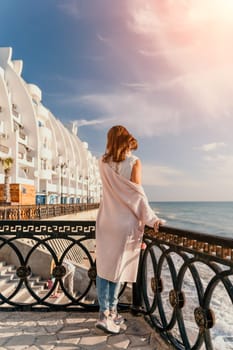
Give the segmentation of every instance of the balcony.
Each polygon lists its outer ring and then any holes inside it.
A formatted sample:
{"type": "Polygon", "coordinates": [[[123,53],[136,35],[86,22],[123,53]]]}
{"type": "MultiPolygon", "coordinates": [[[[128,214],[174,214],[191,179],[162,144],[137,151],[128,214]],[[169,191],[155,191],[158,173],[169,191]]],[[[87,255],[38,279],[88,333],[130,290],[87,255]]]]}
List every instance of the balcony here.
{"type": "Polygon", "coordinates": [[[47,170],[41,169],[39,172],[39,178],[42,180],[51,180],[51,170],[47,170]]]}
{"type": "Polygon", "coordinates": [[[26,147],[27,147],[28,140],[28,136],[21,130],[23,129],[19,129],[18,132],[18,142],[26,147]]]}
{"type": "Polygon", "coordinates": [[[39,87],[33,84],[27,84],[28,91],[34,100],[38,103],[41,101],[42,97],[42,93],[39,87]]]}
{"type": "Polygon", "coordinates": [[[18,112],[14,109],[12,109],[12,113],[15,118],[18,119],[20,118],[20,113],[18,112]]]}
{"type": "Polygon", "coordinates": [[[8,147],[4,145],[0,144],[0,154],[3,153],[4,153],[4,155],[9,153],[9,149],[10,151],[9,147],[8,147]]]}
{"type": "Polygon", "coordinates": [[[33,167],[34,169],[34,157],[31,156],[24,152],[18,152],[18,159],[19,163],[24,165],[28,167],[33,167]]]}
{"type": "Polygon", "coordinates": [[[46,122],[49,118],[49,113],[47,109],[41,104],[40,104],[36,107],[36,111],[39,118],[46,122]]]}
{"type": "Polygon", "coordinates": [[[14,116],[13,121],[14,127],[14,131],[16,131],[20,129],[23,129],[24,127],[20,119],[22,118],[16,119],[14,116]]]}
{"type": "Polygon", "coordinates": [[[40,152],[39,155],[40,153],[40,158],[46,160],[48,159],[49,161],[52,157],[52,151],[47,148],[43,147],[40,148],[40,152]]]}
{"type": "Polygon", "coordinates": [[[54,193],[58,193],[59,191],[58,190],[58,186],[59,188],[58,184],[48,184],[47,187],[48,192],[54,193]]]}
{"type": "Polygon", "coordinates": [[[46,140],[51,140],[52,138],[52,134],[50,129],[44,126],[40,126],[42,127],[39,127],[39,134],[41,142],[43,142],[43,140],[48,139],[46,140]]]}
{"type": "Polygon", "coordinates": [[[26,158],[27,162],[32,163],[34,163],[34,157],[30,156],[31,155],[26,155],[26,158]]]}

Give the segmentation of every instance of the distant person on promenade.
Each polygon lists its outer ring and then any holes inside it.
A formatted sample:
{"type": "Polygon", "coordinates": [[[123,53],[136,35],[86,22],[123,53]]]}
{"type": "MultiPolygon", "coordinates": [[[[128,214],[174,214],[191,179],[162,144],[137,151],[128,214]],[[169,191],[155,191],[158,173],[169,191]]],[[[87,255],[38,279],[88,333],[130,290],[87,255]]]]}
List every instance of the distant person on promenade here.
{"type": "Polygon", "coordinates": [[[132,150],[136,150],[138,145],[136,139],[122,126],[114,126],[108,131],[106,151],[99,162],[99,166],[103,189],[103,195],[96,221],[96,238],[97,290],[99,306],[99,318],[95,326],[109,333],[116,334],[120,332],[120,324],[124,322],[123,317],[117,313],[118,298],[120,287],[122,282],[136,282],[142,239],[145,225],[153,227],[156,232],[162,222],[155,214],[149,205],[148,200],[141,184],[141,163],[138,157],[132,154],[132,150]]]}

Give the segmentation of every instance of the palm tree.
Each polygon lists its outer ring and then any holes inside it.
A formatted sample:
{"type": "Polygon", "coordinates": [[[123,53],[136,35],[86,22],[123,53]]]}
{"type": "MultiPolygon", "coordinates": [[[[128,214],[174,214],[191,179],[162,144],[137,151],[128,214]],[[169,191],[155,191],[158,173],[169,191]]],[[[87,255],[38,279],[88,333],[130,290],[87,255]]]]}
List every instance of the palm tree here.
{"type": "Polygon", "coordinates": [[[10,173],[13,163],[13,158],[9,157],[5,158],[0,158],[0,161],[2,165],[4,172],[4,184],[3,199],[4,203],[9,203],[11,202],[10,187],[9,179],[10,177],[10,173]]]}

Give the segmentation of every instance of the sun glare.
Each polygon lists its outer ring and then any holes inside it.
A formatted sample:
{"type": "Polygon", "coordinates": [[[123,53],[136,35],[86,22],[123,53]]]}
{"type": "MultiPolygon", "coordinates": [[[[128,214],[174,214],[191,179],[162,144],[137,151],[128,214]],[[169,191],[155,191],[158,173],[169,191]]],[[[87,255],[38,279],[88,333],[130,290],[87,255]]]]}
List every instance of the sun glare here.
{"type": "Polygon", "coordinates": [[[133,10],[133,28],[137,33],[142,34],[141,38],[142,55],[151,58],[155,57],[155,63],[161,58],[161,62],[166,62],[173,72],[181,79],[175,80],[181,83],[186,92],[196,104],[200,108],[206,111],[206,114],[217,118],[224,113],[228,113],[231,108],[231,99],[233,75],[232,61],[233,59],[232,38],[233,34],[233,0],[149,0],[145,1],[141,0],[131,0],[133,10]]]}
{"type": "MultiPolygon", "coordinates": [[[[225,20],[231,20],[232,22],[233,14],[233,1],[231,0],[218,0],[214,2],[212,2],[210,3],[210,7],[211,7],[211,3],[214,10],[216,17],[221,19],[221,18],[225,20]]],[[[209,9],[211,10],[211,8],[209,9]]]]}
{"type": "Polygon", "coordinates": [[[134,17],[134,30],[146,34],[159,34],[168,28],[168,30],[177,31],[175,32],[185,29],[198,31],[198,26],[204,26],[207,31],[210,23],[210,31],[213,27],[223,29],[226,27],[233,27],[233,0],[167,0],[163,0],[163,2],[149,0],[144,4],[142,5],[141,1],[138,1],[139,6],[135,8],[134,17]]]}

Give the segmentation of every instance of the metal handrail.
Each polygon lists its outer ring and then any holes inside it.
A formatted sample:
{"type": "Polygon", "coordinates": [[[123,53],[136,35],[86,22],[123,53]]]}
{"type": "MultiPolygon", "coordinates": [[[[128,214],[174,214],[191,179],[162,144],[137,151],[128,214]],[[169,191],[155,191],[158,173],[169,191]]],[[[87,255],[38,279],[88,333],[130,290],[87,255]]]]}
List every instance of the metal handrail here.
{"type": "MultiPolygon", "coordinates": [[[[120,307],[128,308],[135,313],[141,313],[153,328],[172,346],[178,350],[218,349],[214,344],[221,335],[223,341],[230,342],[232,338],[229,332],[222,333],[220,322],[233,323],[233,240],[226,238],[162,226],[157,233],[146,227],[143,239],[146,244],[146,249],[141,251],[137,281],[130,289],[124,284],[120,294],[122,298],[120,307]],[[129,299],[129,293],[124,300],[124,294],[132,291],[132,302],[123,302],[129,299]]],[[[96,272],[95,261],[95,221],[74,221],[2,220],[0,224],[0,259],[4,260],[16,267],[14,277],[5,290],[1,287],[0,300],[0,310],[59,310],[98,311],[98,306],[95,287],[96,272]],[[78,277],[76,283],[77,294],[73,296],[69,294],[63,280],[65,272],[63,262],[68,256],[75,265],[78,277]],[[52,258],[55,262],[55,284],[52,289],[38,289],[34,283],[36,275],[40,275],[45,283],[49,273],[49,265],[52,258]],[[63,299],[59,301],[51,298],[56,285],[60,286],[63,299]],[[24,291],[29,297],[29,301],[20,301],[17,296],[24,291]]]]}
{"type": "Polygon", "coordinates": [[[161,226],[157,234],[152,229],[146,228],[144,238],[147,248],[142,252],[139,283],[142,287],[142,301],[146,320],[176,349],[183,350],[188,349],[192,350],[203,349],[211,350],[218,348],[214,345],[217,338],[222,336],[222,341],[232,341],[231,334],[221,332],[221,322],[228,322],[227,314],[230,313],[233,327],[233,239],[219,237],[197,232],[186,231],[165,226],[161,226]],[[224,299],[222,305],[218,302],[220,293],[224,299]],[[226,320],[223,319],[224,307],[226,320]]]}
{"type": "MultiPolygon", "coordinates": [[[[6,220],[0,221],[0,262],[7,262],[7,269],[10,263],[9,271],[2,273],[2,283],[0,277],[0,284],[3,285],[5,277],[9,276],[6,285],[0,289],[0,311],[17,310],[23,311],[46,310],[59,310],[98,311],[98,306],[95,283],[96,277],[95,251],[95,221],[70,221],[6,220]],[[66,274],[66,270],[65,266],[67,261],[72,263],[75,269],[74,279],[75,285],[75,295],[70,294],[64,280],[66,274]],[[55,265],[52,273],[56,280],[51,289],[47,289],[47,282],[50,277],[51,262],[54,259],[55,265]],[[59,285],[61,298],[57,300],[51,297],[59,285]],[[22,292],[26,295],[25,300],[20,300],[22,292]],[[13,276],[11,272],[12,266],[14,267],[13,276]]],[[[121,307],[126,308],[130,308],[130,303],[121,301],[121,307]]],[[[126,285],[122,285],[120,296],[124,293],[126,285]]]]}
{"type": "Polygon", "coordinates": [[[12,288],[1,289],[0,298],[0,310],[40,310],[44,309],[55,310],[73,309],[88,310],[97,310],[98,306],[96,300],[85,302],[92,287],[95,289],[95,260],[88,249],[88,242],[94,239],[95,235],[95,221],[70,222],[66,221],[33,221],[25,220],[21,221],[9,220],[3,220],[0,224],[0,260],[5,261],[15,267],[15,272],[13,278],[7,283],[12,285],[12,288]],[[64,259],[72,261],[78,274],[82,274],[80,284],[77,284],[77,294],[75,297],[69,294],[64,284],[63,278],[66,273],[63,264],[64,259]],[[48,289],[44,288],[46,283],[50,276],[50,266],[52,258],[56,264],[56,279],[52,289],[48,289]],[[56,300],[51,298],[57,284],[59,284],[63,296],[63,302],[58,304],[56,300]],[[24,291],[29,301],[22,301],[17,297],[24,291]],[[34,281],[37,275],[40,278],[35,289],[34,281]],[[80,259],[70,260],[77,255],[80,259]],[[54,244],[60,241],[60,245],[54,244]],[[84,262],[83,266],[80,261],[84,262]]]}
{"type": "Polygon", "coordinates": [[[0,205],[0,219],[5,220],[34,220],[43,219],[70,214],[74,214],[83,211],[85,211],[99,208],[99,203],[79,203],[75,204],[46,204],[24,205],[0,205]]]}

